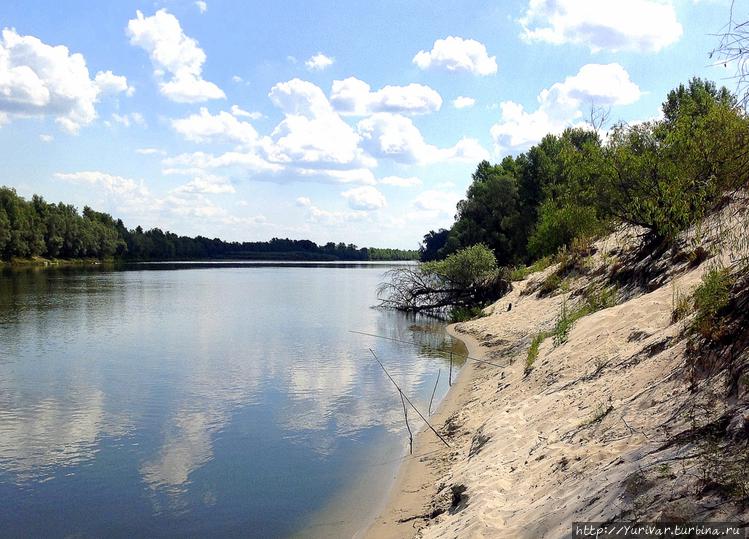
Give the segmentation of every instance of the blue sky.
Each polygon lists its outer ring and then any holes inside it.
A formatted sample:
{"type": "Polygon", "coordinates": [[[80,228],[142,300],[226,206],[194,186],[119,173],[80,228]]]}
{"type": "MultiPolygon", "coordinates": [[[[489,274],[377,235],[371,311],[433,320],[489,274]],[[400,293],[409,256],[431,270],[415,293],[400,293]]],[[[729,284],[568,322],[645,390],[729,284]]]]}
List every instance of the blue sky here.
{"type": "Polygon", "coordinates": [[[708,53],[718,42],[713,35],[728,21],[728,0],[524,0],[489,3],[476,1],[277,2],[166,0],[155,2],[4,1],[0,8],[0,145],[4,183],[25,196],[37,193],[50,200],[90,206],[122,218],[128,226],[158,226],[181,234],[215,236],[233,240],[264,240],[276,236],[414,249],[426,231],[449,225],[477,163],[524,151],[546,133],[584,122],[592,104],[611,108],[610,120],[633,122],[656,118],[666,91],[696,75],[720,81],[731,74],[726,68],[709,66],[708,53]]]}

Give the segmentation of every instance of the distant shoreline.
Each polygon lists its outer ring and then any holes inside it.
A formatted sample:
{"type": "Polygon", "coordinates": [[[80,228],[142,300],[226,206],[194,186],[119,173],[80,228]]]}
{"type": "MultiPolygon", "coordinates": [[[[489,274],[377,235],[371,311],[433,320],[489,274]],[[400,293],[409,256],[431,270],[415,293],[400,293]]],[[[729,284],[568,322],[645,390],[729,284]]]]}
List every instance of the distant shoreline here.
{"type": "Polygon", "coordinates": [[[79,266],[83,266],[107,264],[113,264],[117,261],[110,259],[62,259],[50,259],[42,257],[33,257],[31,258],[13,258],[8,261],[4,260],[0,260],[0,268],[33,268],[56,267],[79,266]]]}
{"type": "Polygon", "coordinates": [[[50,259],[42,257],[35,257],[31,258],[14,258],[9,261],[0,259],[0,269],[51,268],[104,265],[108,266],[147,265],[165,265],[173,264],[194,265],[207,264],[220,266],[264,264],[301,265],[328,265],[333,266],[338,264],[345,265],[391,265],[414,264],[419,262],[415,260],[326,260],[262,258],[226,258],[155,260],[101,259],[50,259]]]}

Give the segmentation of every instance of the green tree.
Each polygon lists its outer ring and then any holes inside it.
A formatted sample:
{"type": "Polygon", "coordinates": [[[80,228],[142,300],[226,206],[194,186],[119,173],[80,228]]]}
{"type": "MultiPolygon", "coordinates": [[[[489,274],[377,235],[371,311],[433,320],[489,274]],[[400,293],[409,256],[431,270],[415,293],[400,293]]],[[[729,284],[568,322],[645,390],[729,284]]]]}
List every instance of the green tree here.
{"type": "Polygon", "coordinates": [[[450,231],[441,227],[436,233],[433,229],[424,235],[422,244],[419,250],[419,257],[422,262],[425,262],[439,259],[443,248],[447,242],[450,231]]]}
{"type": "Polygon", "coordinates": [[[5,210],[0,207],[0,259],[5,258],[6,249],[10,241],[11,237],[11,226],[10,221],[5,210]]]}
{"type": "Polygon", "coordinates": [[[715,205],[725,191],[745,186],[749,161],[746,150],[749,139],[749,125],[743,112],[737,108],[725,89],[716,90],[714,85],[694,78],[688,88],[681,86],[669,94],[664,106],[665,120],[632,126],[619,125],[613,130],[607,150],[613,172],[610,185],[606,190],[608,211],[622,220],[645,227],[656,241],[670,241],[681,231],[704,217],[715,205]]]}
{"type": "Polygon", "coordinates": [[[512,264],[524,250],[524,240],[520,223],[518,182],[516,178],[506,173],[502,166],[491,165],[486,161],[482,161],[473,175],[473,181],[468,189],[466,198],[458,203],[456,221],[450,232],[445,250],[451,252],[477,244],[484,244],[492,250],[500,264],[512,264]]]}
{"type": "Polygon", "coordinates": [[[673,123],[684,117],[697,118],[706,116],[716,106],[724,107],[730,109],[735,108],[737,104],[736,99],[726,87],[718,88],[714,82],[694,77],[686,85],[682,84],[670,91],[662,105],[663,116],[667,123],[673,123]]]}

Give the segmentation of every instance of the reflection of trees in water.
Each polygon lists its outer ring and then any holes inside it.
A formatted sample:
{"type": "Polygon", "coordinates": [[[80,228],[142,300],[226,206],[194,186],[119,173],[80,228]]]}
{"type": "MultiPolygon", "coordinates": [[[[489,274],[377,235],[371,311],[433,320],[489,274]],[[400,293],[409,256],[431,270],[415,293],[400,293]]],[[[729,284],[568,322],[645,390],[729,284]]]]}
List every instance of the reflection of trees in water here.
{"type": "MultiPolygon", "coordinates": [[[[452,353],[454,365],[463,365],[468,351],[463,343],[447,334],[445,330],[447,324],[443,321],[427,315],[415,313],[405,313],[397,311],[383,311],[383,315],[379,317],[375,334],[379,336],[403,342],[395,343],[404,350],[412,349],[419,358],[431,360],[440,359],[448,364],[452,353]]],[[[381,342],[376,343],[381,346],[381,342]]]]}

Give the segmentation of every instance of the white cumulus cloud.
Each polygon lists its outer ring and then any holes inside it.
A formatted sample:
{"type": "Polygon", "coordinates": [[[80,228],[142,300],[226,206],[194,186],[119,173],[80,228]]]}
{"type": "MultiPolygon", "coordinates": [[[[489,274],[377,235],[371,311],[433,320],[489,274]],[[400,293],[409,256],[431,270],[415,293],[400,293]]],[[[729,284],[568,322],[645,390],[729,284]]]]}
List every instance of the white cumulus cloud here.
{"type": "Polygon", "coordinates": [[[358,122],[355,128],[348,124],[335,109],[320,87],[308,81],[293,79],[273,86],[268,95],[270,100],[283,114],[282,120],[267,134],[259,134],[250,123],[241,119],[251,114],[235,106],[228,112],[211,114],[206,108],[184,118],[171,120],[173,128],[185,138],[198,143],[228,143],[236,145],[232,150],[217,154],[200,151],[171,156],[162,160],[162,174],[196,177],[211,174],[229,174],[235,178],[245,177],[278,183],[313,182],[342,184],[411,186],[418,185],[419,179],[390,176],[378,182],[373,170],[378,166],[377,158],[387,158],[399,163],[421,164],[467,162],[474,163],[490,156],[476,139],[462,138],[453,147],[441,148],[427,143],[409,116],[387,112],[374,113],[358,122]]]}
{"type": "Polygon", "coordinates": [[[278,173],[284,170],[283,166],[269,162],[252,151],[231,151],[216,155],[200,152],[186,153],[165,158],[162,162],[163,168],[161,173],[169,175],[199,175],[211,171],[222,169],[232,169],[240,173],[250,174],[269,173],[278,173]]]}
{"type": "Polygon", "coordinates": [[[386,200],[384,195],[374,187],[370,186],[361,186],[342,192],[341,195],[348,201],[349,207],[355,210],[368,211],[372,211],[386,207],[386,200]]]}
{"type": "Polygon", "coordinates": [[[376,158],[388,158],[398,162],[411,164],[416,163],[424,164],[449,161],[479,161],[488,157],[488,154],[475,139],[463,138],[454,147],[441,149],[426,142],[421,133],[411,119],[405,116],[391,113],[376,113],[362,120],[357,124],[357,128],[362,138],[362,146],[372,155],[376,158]]]}
{"type": "Polygon", "coordinates": [[[269,157],[274,162],[339,165],[353,163],[359,159],[360,153],[358,146],[359,136],[333,109],[327,98],[319,87],[309,82],[298,79],[293,79],[286,82],[275,84],[269,94],[270,99],[284,114],[284,119],[276,126],[271,135],[273,143],[269,157]]]}
{"type": "Polygon", "coordinates": [[[420,50],[413,58],[413,63],[423,70],[434,68],[444,69],[450,71],[463,71],[483,76],[490,75],[497,72],[496,57],[488,55],[485,45],[473,39],[466,39],[455,36],[449,36],[445,38],[436,40],[431,51],[420,50]]]}
{"type": "Polygon", "coordinates": [[[633,103],[639,99],[641,91],[621,65],[613,64],[588,64],[582,67],[577,74],[542,91],[537,98],[539,105],[535,111],[529,112],[520,104],[510,101],[500,102],[501,120],[491,127],[491,134],[498,152],[523,151],[539,141],[548,133],[557,134],[582,120],[585,107],[598,106],[626,105],[633,103]]]}
{"type": "Polygon", "coordinates": [[[5,28],[0,43],[0,125],[16,118],[32,116],[51,116],[66,132],[75,133],[83,126],[90,124],[97,116],[95,105],[104,88],[107,92],[128,91],[126,78],[114,75],[110,72],[100,73],[92,81],[84,57],[78,53],[71,53],[66,46],[51,46],[32,36],[21,36],[15,30],[5,28]]]}
{"type": "Polygon", "coordinates": [[[234,193],[235,189],[229,180],[223,176],[211,175],[205,175],[196,177],[187,183],[177,187],[174,191],[177,193],[190,193],[217,194],[234,193]]]}
{"type": "Polygon", "coordinates": [[[351,222],[362,221],[367,217],[368,212],[359,210],[339,212],[325,210],[318,207],[307,197],[298,197],[296,200],[296,205],[307,210],[307,220],[312,223],[319,223],[324,225],[335,226],[344,225],[351,222]]]}
{"type": "Polygon", "coordinates": [[[345,114],[360,115],[362,116],[377,112],[391,112],[411,114],[425,114],[440,110],[442,103],[442,99],[438,92],[428,86],[412,83],[405,86],[396,86],[388,85],[379,90],[373,92],[367,83],[354,77],[350,77],[343,80],[335,80],[332,85],[331,102],[338,112],[345,114]]]}
{"type": "Polygon", "coordinates": [[[131,44],[142,48],[148,52],[152,62],[162,95],[175,102],[192,103],[215,99],[225,98],[225,94],[217,85],[202,78],[202,67],[206,60],[206,55],[195,39],[185,35],[177,18],[166,10],[162,8],[152,16],[145,17],[141,11],[136,11],[136,18],[128,21],[127,32],[131,44]]]}
{"type": "Polygon", "coordinates": [[[207,11],[208,7],[206,2],[202,0],[198,0],[195,2],[195,6],[197,7],[201,14],[205,13],[207,11]]]}
{"type": "Polygon", "coordinates": [[[199,143],[215,141],[226,141],[249,145],[258,140],[258,133],[250,123],[241,121],[236,116],[225,111],[221,111],[215,115],[210,114],[206,108],[201,107],[199,113],[183,118],[172,120],[172,127],[188,140],[199,143]]]}
{"type": "Polygon", "coordinates": [[[156,148],[139,148],[135,150],[135,152],[140,155],[165,155],[166,153],[164,150],[156,148]]]}
{"type": "Polygon", "coordinates": [[[170,190],[163,195],[156,195],[148,189],[142,180],[136,180],[100,171],[81,171],[77,172],[54,174],[55,179],[75,184],[86,186],[90,196],[103,195],[106,200],[104,204],[107,210],[126,215],[139,222],[149,222],[163,226],[166,218],[176,218],[183,222],[197,220],[230,226],[245,225],[252,226],[266,223],[265,216],[241,217],[233,215],[224,208],[208,198],[207,195],[211,195],[234,192],[232,186],[226,178],[215,176],[204,176],[195,178],[186,184],[170,190]]]}
{"type": "Polygon", "coordinates": [[[411,203],[412,208],[407,217],[411,220],[447,220],[452,219],[455,213],[457,203],[461,200],[462,196],[456,192],[445,191],[430,189],[419,194],[411,203]]]}
{"type": "Polygon", "coordinates": [[[133,125],[147,126],[145,119],[142,114],[137,112],[134,112],[129,114],[124,114],[112,113],[111,117],[113,121],[126,127],[133,125]]]}
{"type": "Polygon", "coordinates": [[[128,96],[132,96],[135,92],[135,88],[129,85],[126,77],[124,76],[115,75],[111,70],[103,72],[101,71],[96,74],[95,81],[99,89],[102,94],[113,94],[124,93],[128,96]]]}
{"type": "Polygon", "coordinates": [[[459,109],[469,108],[474,106],[476,102],[474,98],[463,96],[459,96],[452,101],[454,108],[459,109]]]}
{"type": "Polygon", "coordinates": [[[231,114],[237,117],[245,117],[252,120],[256,120],[262,118],[263,114],[259,112],[250,112],[243,109],[236,105],[232,105],[230,110],[231,114]]]}
{"type": "Polygon", "coordinates": [[[93,187],[100,187],[111,193],[122,196],[126,195],[135,198],[143,199],[150,195],[149,191],[142,182],[127,178],[98,171],[82,171],[71,173],[55,173],[54,177],[59,180],[86,185],[93,187]]]}
{"type": "Polygon", "coordinates": [[[380,184],[393,186],[400,187],[416,187],[422,185],[422,181],[417,177],[408,177],[390,176],[379,179],[378,183],[380,184]]]}
{"type": "Polygon", "coordinates": [[[541,41],[559,45],[567,43],[587,45],[593,52],[604,50],[616,52],[621,51],[656,52],[678,40],[684,31],[677,19],[673,3],[669,0],[630,0],[626,2],[619,0],[530,0],[526,11],[520,22],[523,28],[521,36],[528,41],[541,41]]]}
{"type": "Polygon", "coordinates": [[[315,71],[321,71],[329,67],[334,63],[335,59],[326,55],[322,53],[317,53],[304,62],[308,70],[315,71]]]}

